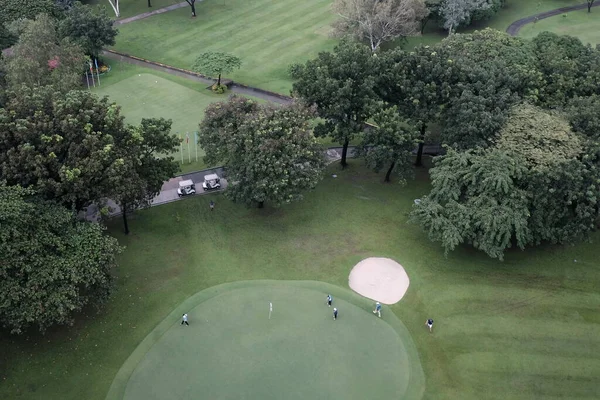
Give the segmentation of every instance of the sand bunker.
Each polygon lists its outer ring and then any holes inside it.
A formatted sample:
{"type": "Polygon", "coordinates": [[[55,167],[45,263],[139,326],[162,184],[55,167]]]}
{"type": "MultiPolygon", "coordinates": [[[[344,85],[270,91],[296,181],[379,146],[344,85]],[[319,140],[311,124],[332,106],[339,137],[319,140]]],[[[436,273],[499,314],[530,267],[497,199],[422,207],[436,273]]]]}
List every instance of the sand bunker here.
{"type": "Polygon", "coordinates": [[[409,286],[409,279],[403,267],[398,263],[393,260],[386,258],[371,257],[363,260],[356,265],[349,274],[349,285],[351,289],[363,296],[385,304],[394,304],[401,300],[409,286]]]}

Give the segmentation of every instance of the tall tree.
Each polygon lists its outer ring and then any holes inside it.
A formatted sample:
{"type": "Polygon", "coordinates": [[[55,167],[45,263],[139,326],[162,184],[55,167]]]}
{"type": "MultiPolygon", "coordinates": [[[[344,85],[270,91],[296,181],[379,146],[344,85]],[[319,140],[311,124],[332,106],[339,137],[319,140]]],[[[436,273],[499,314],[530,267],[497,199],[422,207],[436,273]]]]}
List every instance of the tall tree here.
{"type": "Polygon", "coordinates": [[[65,94],[58,92],[51,86],[21,89],[17,92],[9,92],[7,104],[0,111],[0,178],[12,185],[18,184],[34,188],[43,196],[79,210],[92,202],[101,203],[111,192],[111,179],[119,169],[121,161],[118,156],[115,138],[125,137],[127,128],[118,106],[110,103],[107,98],[100,99],[94,94],[87,91],[74,90],[65,94]]]}
{"type": "Polygon", "coordinates": [[[596,0],[587,0],[587,7],[588,13],[591,13],[591,8],[592,8],[595,1],[596,0]]]}
{"type": "Polygon", "coordinates": [[[480,10],[485,10],[491,7],[491,4],[486,0],[445,0],[439,10],[440,15],[443,21],[443,27],[448,31],[449,35],[453,33],[459,25],[469,21],[473,12],[480,10]]]}
{"type": "Polygon", "coordinates": [[[110,177],[111,185],[110,197],[118,201],[122,212],[125,233],[129,234],[129,228],[127,218],[128,213],[140,208],[149,206],[153,198],[160,193],[163,183],[174,176],[179,169],[178,164],[172,156],[159,156],[171,154],[175,151],[179,144],[179,139],[170,133],[172,121],[161,118],[144,119],[139,126],[123,131],[127,136],[119,138],[115,143],[119,159],[124,160],[117,166],[120,170],[110,177]]]}
{"type": "Polygon", "coordinates": [[[186,2],[190,5],[191,9],[192,17],[194,18],[196,17],[196,13],[195,4],[196,0],[186,0],[186,2]]]}
{"type": "Polygon", "coordinates": [[[318,115],[324,120],[315,129],[315,136],[330,136],[334,141],[343,144],[341,163],[342,167],[346,167],[347,150],[350,140],[363,131],[365,123],[371,116],[378,98],[374,90],[377,62],[369,48],[361,44],[347,40],[342,40],[334,49],[333,53],[327,52],[319,53],[316,59],[308,61],[305,65],[293,65],[290,70],[292,77],[296,80],[293,86],[293,95],[300,98],[309,105],[317,105],[318,115]]]}
{"type": "Polygon", "coordinates": [[[439,158],[431,172],[433,189],[414,209],[412,218],[422,224],[432,240],[440,241],[448,252],[463,243],[470,244],[491,256],[502,259],[504,251],[514,245],[523,248],[544,242],[568,243],[586,236],[595,226],[600,198],[600,189],[597,184],[598,168],[597,144],[592,155],[585,139],[571,131],[567,122],[559,116],[528,105],[518,105],[514,109],[492,147],[473,149],[460,152],[450,148],[447,155],[439,158]]]}
{"type": "Polygon", "coordinates": [[[118,19],[120,17],[119,0],[108,0],[109,3],[111,7],[115,13],[115,15],[118,19]]]}
{"type": "Polygon", "coordinates": [[[334,11],[340,18],[334,25],[337,34],[341,36],[350,35],[361,41],[368,42],[372,51],[376,51],[382,43],[402,37],[413,36],[420,32],[421,21],[427,16],[428,12],[423,0],[335,0],[333,6],[334,11]]]}
{"type": "Polygon", "coordinates": [[[233,95],[226,103],[213,103],[205,110],[205,118],[200,125],[199,142],[206,152],[206,160],[210,163],[219,162],[226,165],[230,182],[225,194],[234,201],[262,207],[266,201],[278,205],[302,199],[303,192],[313,188],[320,181],[325,164],[321,149],[311,131],[310,122],[314,116],[314,112],[299,105],[294,104],[278,108],[258,105],[253,101],[233,95]]]}
{"type": "Polygon", "coordinates": [[[385,52],[377,58],[381,66],[377,68],[379,72],[375,89],[383,100],[398,107],[400,113],[419,129],[419,141],[415,166],[422,166],[423,147],[428,124],[437,120],[441,110],[451,90],[451,70],[448,66],[447,59],[439,49],[426,46],[417,46],[414,51],[406,52],[400,49],[385,52]]]}
{"type": "Polygon", "coordinates": [[[412,157],[412,152],[417,144],[419,134],[416,128],[408,123],[399,115],[397,107],[387,107],[382,109],[373,116],[373,126],[365,130],[363,137],[362,153],[364,154],[367,166],[377,172],[387,167],[387,171],[383,182],[390,182],[390,178],[393,171],[397,171],[403,181],[411,172],[410,166],[412,157]]]}
{"type": "Polygon", "coordinates": [[[0,4],[0,49],[4,49],[9,47],[16,43],[18,36],[10,32],[7,27],[11,22],[26,19],[33,19],[40,14],[52,14],[55,9],[54,0],[2,0],[0,4]]]}
{"type": "Polygon", "coordinates": [[[114,45],[116,36],[118,31],[113,25],[113,20],[109,17],[104,8],[99,11],[93,8],[89,5],[84,5],[79,2],[75,2],[73,6],[66,11],[63,18],[58,22],[58,33],[60,37],[70,38],[76,43],[80,45],[87,55],[93,58],[97,58],[99,54],[105,46],[114,45]]]}
{"type": "Polygon", "coordinates": [[[90,305],[99,306],[107,300],[111,290],[112,277],[110,271],[116,264],[115,255],[121,251],[116,240],[103,234],[101,225],[79,221],[73,213],[54,203],[33,198],[32,191],[16,186],[9,187],[0,182],[0,270],[0,324],[14,333],[22,333],[29,328],[36,327],[42,332],[54,325],[73,324],[75,313],[90,305]]]}
{"type": "Polygon", "coordinates": [[[566,108],[568,119],[573,131],[581,133],[592,139],[600,142],[600,96],[594,95],[593,96],[581,97],[576,97],[570,100],[566,108]]]}
{"type": "Polygon", "coordinates": [[[221,77],[223,73],[229,73],[236,69],[240,68],[242,63],[240,59],[230,54],[218,52],[208,52],[200,55],[196,60],[192,67],[193,71],[213,77],[217,75],[216,89],[221,88],[221,77]]]}
{"type": "Polygon", "coordinates": [[[55,20],[48,15],[42,14],[37,16],[35,20],[17,21],[19,22],[11,27],[19,31],[19,40],[13,48],[13,54],[5,59],[6,80],[9,86],[16,88],[22,85],[29,87],[48,85],[53,85],[54,89],[64,93],[70,90],[81,86],[81,76],[85,60],[83,49],[68,38],[60,39],[55,26],[55,20]]]}

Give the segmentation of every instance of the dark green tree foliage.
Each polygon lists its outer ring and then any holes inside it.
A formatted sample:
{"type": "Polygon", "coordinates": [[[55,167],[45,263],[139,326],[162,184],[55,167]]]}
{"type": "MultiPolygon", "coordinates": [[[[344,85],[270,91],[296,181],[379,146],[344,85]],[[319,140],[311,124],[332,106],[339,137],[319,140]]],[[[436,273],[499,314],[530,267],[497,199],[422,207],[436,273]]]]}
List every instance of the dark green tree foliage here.
{"type": "Polygon", "coordinates": [[[582,43],[578,38],[567,36],[561,36],[548,32],[542,32],[532,40],[534,54],[537,59],[537,69],[542,73],[544,81],[540,89],[538,105],[548,108],[561,108],[572,98],[576,96],[584,97],[594,94],[600,94],[600,51],[582,43]]]}
{"type": "Polygon", "coordinates": [[[102,49],[106,46],[110,46],[115,44],[115,38],[118,31],[113,25],[113,20],[107,13],[105,7],[100,10],[94,9],[89,5],[84,5],[79,2],[77,2],[64,13],[64,17],[58,24],[58,32],[61,37],[67,37],[79,44],[86,54],[93,58],[97,58],[102,49]]]}
{"type": "Polygon", "coordinates": [[[34,188],[43,196],[79,210],[91,202],[100,203],[112,190],[111,179],[120,168],[121,162],[115,149],[119,146],[119,139],[127,136],[127,128],[118,106],[109,103],[107,98],[100,99],[89,91],[73,91],[63,94],[56,92],[53,87],[27,88],[9,93],[7,105],[0,112],[0,179],[6,180],[8,184],[34,188]]]}
{"type": "Polygon", "coordinates": [[[33,198],[31,191],[15,186],[9,187],[1,183],[0,188],[0,324],[14,333],[21,333],[30,328],[36,327],[42,332],[54,325],[72,324],[76,313],[89,305],[99,306],[107,300],[110,292],[112,279],[110,271],[116,266],[115,255],[121,251],[116,240],[103,234],[101,225],[78,221],[73,213],[54,203],[33,198]]]}
{"type": "Polygon", "coordinates": [[[296,65],[291,68],[292,77],[296,80],[293,86],[293,94],[308,104],[317,106],[318,114],[324,121],[315,128],[315,136],[330,136],[334,141],[343,145],[343,151],[341,163],[343,168],[347,165],[346,160],[348,144],[356,135],[361,133],[367,120],[371,117],[377,98],[374,88],[377,62],[376,58],[367,46],[348,40],[343,40],[334,49],[333,53],[325,52],[319,53],[317,58],[309,61],[304,65],[296,65]]]}
{"type": "Polygon", "coordinates": [[[442,137],[444,142],[459,148],[471,148],[477,146],[487,146],[501,129],[512,106],[523,99],[535,99],[542,83],[542,76],[536,69],[536,60],[529,42],[491,29],[487,29],[470,34],[456,34],[446,39],[438,46],[438,50],[443,54],[451,71],[447,78],[450,88],[450,95],[443,102],[443,111],[440,115],[441,123],[443,127],[442,137]]]}
{"type": "Polygon", "coordinates": [[[586,147],[585,139],[571,131],[566,120],[533,107],[520,105],[513,110],[494,145],[486,149],[473,149],[461,152],[450,149],[446,156],[439,158],[431,172],[433,190],[414,208],[412,219],[422,224],[432,240],[440,241],[448,252],[463,243],[470,244],[491,256],[502,259],[504,251],[514,245],[523,248],[543,242],[564,243],[580,239],[592,230],[598,215],[598,201],[600,197],[597,153],[590,154],[586,147]]]}
{"type": "Polygon", "coordinates": [[[491,257],[502,259],[505,249],[512,247],[514,243],[522,249],[529,243],[531,234],[527,225],[529,215],[528,204],[528,193],[518,187],[517,182],[525,177],[527,170],[525,163],[511,154],[497,149],[479,150],[472,149],[461,152],[449,149],[447,155],[436,158],[435,167],[430,170],[433,187],[429,195],[422,198],[420,204],[416,205],[411,215],[412,220],[421,224],[427,232],[431,240],[441,242],[447,253],[462,244],[469,244],[485,252],[491,257]]]}
{"type": "Polygon", "coordinates": [[[444,104],[450,96],[452,79],[451,75],[452,71],[447,64],[447,59],[444,54],[429,46],[418,46],[411,53],[398,49],[383,53],[378,58],[378,71],[376,89],[378,96],[385,101],[398,107],[399,113],[410,121],[410,123],[418,127],[420,134],[420,139],[416,163],[420,167],[427,124],[436,121],[444,104]]]}
{"type": "Polygon", "coordinates": [[[13,48],[13,54],[6,57],[4,68],[6,72],[6,78],[8,85],[14,89],[24,85],[30,87],[48,85],[53,85],[54,90],[65,93],[70,90],[81,87],[82,81],[82,73],[86,57],[82,49],[68,38],[60,39],[56,29],[56,21],[48,15],[42,14],[37,16],[35,20],[26,20],[13,23],[12,28],[19,32],[19,40],[13,48]]]}
{"type": "Polygon", "coordinates": [[[127,214],[139,208],[148,206],[153,198],[159,194],[164,182],[173,177],[179,169],[179,165],[172,156],[158,156],[162,154],[172,154],[179,144],[179,139],[170,133],[172,121],[161,118],[142,119],[141,124],[124,131],[125,137],[119,139],[116,148],[118,160],[115,173],[110,178],[110,196],[118,201],[121,207],[125,233],[129,233],[127,214]]]}
{"type": "Polygon", "coordinates": [[[266,201],[278,205],[302,199],[303,191],[314,188],[321,178],[325,163],[322,151],[310,129],[310,122],[315,116],[313,111],[296,104],[278,108],[258,105],[254,101],[241,97],[233,96],[226,102],[212,104],[205,110],[205,117],[200,126],[199,144],[205,149],[207,163],[221,163],[227,167],[229,185],[225,194],[234,201],[262,207],[266,201]]]}
{"type": "Polygon", "coordinates": [[[570,100],[566,108],[567,115],[572,128],[576,132],[583,134],[597,142],[600,142],[600,97],[596,95],[585,97],[576,97],[570,100]]]}
{"type": "Polygon", "coordinates": [[[6,25],[14,21],[22,19],[33,19],[40,14],[53,14],[55,10],[55,4],[53,0],[0,0],[0,49],[4,49],[13,45],[18,38],[8,30],[6,25]]]}
{"type": "Polygon", "coordinates": [[[417,129],[400,116],[396,107],[383,108],[373,116],[373,125],[366,129],[363,136],[363,152],[367,166],[377,172],[384,168],[388,168],[384,180],[389,183],[391,174],[394,170],[398,172],[402,181],[412,173],[410,166],[412,159],[412,152],[417,145],[419,133],[417,129]]]}

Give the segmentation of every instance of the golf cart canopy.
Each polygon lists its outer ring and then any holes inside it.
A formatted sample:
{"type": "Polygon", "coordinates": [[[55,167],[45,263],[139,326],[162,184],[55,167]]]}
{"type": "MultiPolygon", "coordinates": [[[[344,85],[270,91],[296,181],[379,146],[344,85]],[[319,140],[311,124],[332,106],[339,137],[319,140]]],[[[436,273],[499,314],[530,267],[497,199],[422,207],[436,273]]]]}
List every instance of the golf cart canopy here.
{"type": "Polygon", "coordinates": [[[205,175],[204,178],[205,181],[218,180],[219,180],[219,176],[215,174],[208,174],[210,175],[205,175]]]}
{"type": "Polygon", "coordinates": [[[191,180],[184,180],[179,182],[179,187],[182,188],[192,186],[194,186],[194,182],[191,180]]]}

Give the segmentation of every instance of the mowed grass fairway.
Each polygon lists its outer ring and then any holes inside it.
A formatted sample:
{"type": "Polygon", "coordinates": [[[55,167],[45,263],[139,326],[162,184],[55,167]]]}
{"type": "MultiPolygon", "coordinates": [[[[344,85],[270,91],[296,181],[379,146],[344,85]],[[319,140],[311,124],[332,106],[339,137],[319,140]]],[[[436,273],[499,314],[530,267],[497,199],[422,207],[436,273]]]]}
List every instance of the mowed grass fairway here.
{"type": "Polygon", "coordinates": [[[288,73],[289,64],[303,62],[316,56],[318,52],[332,49],[336,41],[328,37],[334,16],[330,10],[331,0],[309,0],[301,2],[292,0],[204,0],[196,3],[197,18],[190,18],[190,7],[176,10],[120,26],[115,49],[144,58],[183,68],[190,69],[196,58],[202,53],[212,51],[227,52],[242,59],[242,68],[226,76],[242,83],[286,94],[291,90],[291,79],[288,73]]]}
{"type": "Polygon", "coordinates": [[[524,26],[519,33],[519,35],[528,38],[532,38],[536,36],[541,32],[548,31],[561,35],[568,35],[577,37],[584,43],[588,43],[594,46],[600,43],[600,7],[592,8],[592,12],[588,14],[587,9],[574,11],[544,19],[524,26]]]}
{"type": "MultiPolygon", "coordinates": [[[[91,90],[100,96],[108,96],[111,101],[116,102],[120,107],[127,123],[134,125],[140,124],[142,118],[157,118],[161,117],[172,120],[172,133],[186,139],[186,133],[190,133],[190,151],[192,162],[189,163],[187,144],[184,143],[184,162],[181,167],[183,172],[192,171],[205,168],[202,158],[204,151],[198,147],[198,162],[195,162],[194,131],[198,131],[198,124],[203,119],[205,107],[214,102],[225,101],[230,94],[216,95],[207,89],[205,84],[173,76],[150,69],[108,59],[105,61],[112,66],[109,74],[101,75],[101,86],[91,90]]],[[[181,158],[179,151],[174,156],[179,162],[181,158]]]]}
{"type": "MultiPolygon", "coordinates": [[[[0,399],[104,400],[115,376],[140,343],[184,301],[200,291],[223,283],[259,279],[323,281],[347,289],[349,271],[362,259],[373,256],[388,257],[402,264],[411,280],[405,298],[390,308],[408,329],[417,347],[426,378],[424,399],[450,399],[463,400],[600,399],[600,263],[598,255],[599,233],[592,235],[592,241],[564,247],[546,246],[530,250],[509,252],[503,263],[464,247],[446,257],[438,245],[430,242],[420,229],[406,221],[414,200],[430,190],[426,170],[417,169],[417,178],[404,186],[380,183],[384,177],[365,170],[360,160],[351,160],[346,171],[332,164],[323,182],[301,202],[276,209],[248,209],[215,194],[191,198],[136,213],[130,220],[131,235],[124,236],[120,219],[111,220],[109,229],[127,249],[119,258],[115,293],[99,315],[92,310],[78,317],[75,327],[55,329],[42,337],[34,333],[21,337],[0,336],[0,399]],[[434,332],[430,335],[423,323],[428,316],[435,320],[434,332]],[[212,214],[207,204],[211,198],[217,203],[212,214]]],[[[339,322],[346,324],[346,313],[342,308],[339,322]]],[[[365,347],[372,338],[364,337],[365,347]]],[[[282,311],[275,302],[275,313],[282,311]]]]}
{"type": "Polygon", "coordinates": [[[384,313],[384,319],[371,314],[372,302],[337,287],[318,282],[302,281],[247,281],[217,286],[198,293],[181,305],[146,338],[121,369],[106,399],[146,400],[191,399],[200,397],[210,399],[364,399],[399,399],[420,398],[424,388],[424,378],[416,349],[407,330],[392,312],[384,313]],[[332,308],[327,307],[324,300],[327,293],[334,293],[334,305],[340,312],[336,321],[332,320],[332,308]],[[182,313],[188,313],[191,326],[181,326],[182,313]],[[269,302],[275,306],[269,320],[269,302]]]}

